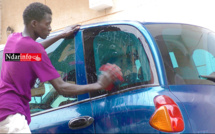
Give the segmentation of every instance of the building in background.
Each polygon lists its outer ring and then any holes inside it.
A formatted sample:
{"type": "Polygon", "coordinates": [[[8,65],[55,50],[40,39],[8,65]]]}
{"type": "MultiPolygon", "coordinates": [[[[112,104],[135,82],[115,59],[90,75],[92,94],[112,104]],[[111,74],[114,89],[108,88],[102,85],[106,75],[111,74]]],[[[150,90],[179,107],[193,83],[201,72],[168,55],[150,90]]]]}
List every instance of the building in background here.
{"type": "MultiPolygon", "coordinates": [[[[91,9],[89,4],[89,0],[1,0],[1,13],[2,11],[1,18],[1,35],[0,44],[5,44],[7,39],[7,33],[6,31],[8,27],[12,28],[15,32],[20,32],[23,30],[24,24],[23,26],[22,14],[26,6],[33,2],[40,2],[47,5],[48,6],[52,9],[53,14],[52,19],[53,17],[52,24],[52,30],[55,31],[63,28],[69,25],[78,24],[85,24],[103,21],[114,20],[118,19],[120,15],[121,17],[119,18],[124,19],[130,19],[134,16],[133,15],[129,17],[125,14],[123,14],[123,11],[127,9],[126,4],[125,6],[125,1],[130,1],[128,0],[111,0],[113,4],[109,7],[101,9],[91,9]]],[[[134,3],[140,3],[136,0],[133,1],[137,1],[134,3]]],[[[101,1],[102,0],[97,0],[97,2],[101,1]]],[[[128,6],[132,7],[132,4],[128,6]]]]}
{"type": "Polygon", "coordinates": [[[27,5],[33,2],[39,2],[43,3],[47,5],[51,8],[53,13],[52,30],[55,31],[63,28],[69,25],[78,24],[85,24],[113,20],[133,20],[142,21],[175,22],[180,22],[187,23],[204,26],[205,28],[215,29],[215,20],[213,17],[213,13],[215,12],[215,8],[213,6],[214,0],[165,0],[0,0],[0,44],[5,44],[7,39],[8,27],[9,27],[16,32],[20,32],[23,30],[24,24],[23,26],[22,14],[27,5]],[[107,7],[103,5],[101,3],[103,1],[104,3],[107,1],[112,1],[112,5],[107,7]],[[92,1],[96,4],[101,4],[99,7],[90,8],[90,3],[92,1]]]}

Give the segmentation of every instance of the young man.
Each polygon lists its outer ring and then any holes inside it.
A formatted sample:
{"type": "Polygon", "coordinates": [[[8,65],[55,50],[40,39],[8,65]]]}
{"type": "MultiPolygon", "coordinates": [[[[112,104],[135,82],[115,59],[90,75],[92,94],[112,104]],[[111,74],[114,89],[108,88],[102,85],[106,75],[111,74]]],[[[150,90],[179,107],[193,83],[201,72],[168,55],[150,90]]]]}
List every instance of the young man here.
{"type": "Polygon", "coordinates": [[[30,111],[29,102],[31,99],[31,89],[36,79],[39,78],[41,82],[49,81],[52,84],[59,94],[66,95],[74,95],[86,93],[92,91],[103,89],[117,79],[114,74],[117,72],[121,74],[121,69],[114,65],[114,71],[109,71],[101,75],[97,83],[86,85],[77,85],[64,82],[58,73],[52,65],[45,50],[49,46],[59,39],[68,37],[75,33],[79,28],[79,26],[71,27],[55,37],[41,43],[41,44],[34,41],[39,37],[45,39],[49,34],[51,30],[52,13],[49,7],[40,3],[32,3],[24,10],[23,17],[24,22],[25,26],[22,33],[17,33],[11,34],[8,38],[4,51],[4,55],[2,65],[0,85],[0,133],[30,133],[30,130],[28,126],[30,122],[30,111]],[[40,61],[25,62],[15,61],[5,61],[5,53],[40,53],[42,56],[40,61]]]}

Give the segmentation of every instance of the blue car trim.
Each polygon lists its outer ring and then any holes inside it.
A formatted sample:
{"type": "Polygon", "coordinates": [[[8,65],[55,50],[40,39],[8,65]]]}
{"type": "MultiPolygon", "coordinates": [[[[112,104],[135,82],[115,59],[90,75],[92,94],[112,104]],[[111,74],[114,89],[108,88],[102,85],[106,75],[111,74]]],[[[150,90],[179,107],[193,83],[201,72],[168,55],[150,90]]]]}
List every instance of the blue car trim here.
{"type": "Polygon", "coordinates": [[[160,52],[158,46],[157,48],[157,44],[152,35],[148,32],[147,28],[144,27],[144,29],[140,30],[146,32],[144,33],[145,37],[148,42],[150,48],[152,52],[153,57],[155,61],[157,71],[160,77],[159,78],[159,79],[161,86],[166,86],[168,85],[168,81],[165,73],[166,72],[165,69],[163,62],[163,60],[160,52]]]}
{"type": "MultiPolygon", "coordinates": [[[[82,36],[82,31],[78,31],[76,34],[75,39],[75,46],[76,58],[75,56],[76,64],[76,80],[77,84],[82,85],[88,84],[87,83],[86,77],[85,64],[83,51],[83,47],[82,43],[83,45],[82,36]]],[[[86,94],[78,95],[78,101],[88,98],[89,98],[89,94],[87,92],[86,94]]]]}

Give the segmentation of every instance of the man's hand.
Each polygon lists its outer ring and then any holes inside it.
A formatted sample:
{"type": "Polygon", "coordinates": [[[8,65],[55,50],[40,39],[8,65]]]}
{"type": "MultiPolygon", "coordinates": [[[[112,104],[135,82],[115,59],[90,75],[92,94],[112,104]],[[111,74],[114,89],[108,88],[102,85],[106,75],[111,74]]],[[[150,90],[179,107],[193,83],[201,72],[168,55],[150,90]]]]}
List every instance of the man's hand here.
{"type": "Polygon", "coordinates": [[[75,26],[70,26],[65,28],[63,32],[61,34],[61,38],[69,38],[73,36],[80,28],[80,25],[73,25],[75,26]]]}
{"type": "Polygon", "coordinates": [[[76,25],[74,26],[70,26],[64,29],[64,31],[56,36],[53,37],[43,41],[42,43],[41,41],[41,43],[45,49],[47,48],[58,40],[62,38],[68,38],[68,39],[73,37],[75,33],[79,30],[80,26],[81,25],[76,25]]]}
{"type": "Polygon", "coordinates": [[[121,78],[118,77],[121,77],[122,79],[122,74],[121,70],[117,65],[113,64],[106,63],[108,64],[105,65],[109,67],[106,69],[105,70],[107,71],[102,71],[102,74],[101,74],[97,83],[100,85],[100,89],[104,89],[108,87],[110,85],[121,78]]]}

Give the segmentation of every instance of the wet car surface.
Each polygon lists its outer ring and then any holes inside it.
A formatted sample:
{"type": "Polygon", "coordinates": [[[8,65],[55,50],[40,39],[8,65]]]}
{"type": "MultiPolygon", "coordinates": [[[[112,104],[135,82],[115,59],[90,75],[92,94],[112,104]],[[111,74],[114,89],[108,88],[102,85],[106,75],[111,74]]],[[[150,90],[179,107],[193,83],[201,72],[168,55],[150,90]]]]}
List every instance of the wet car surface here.
{"type": "MultiPolygon", "coordinates": [[[[118,65],[122,70],[124,82],[117,82],[111,91],[107,91],[103,90],[82,95],[66,97],[58,94],[50,83],[46,82],[41,87],[38,79],[32,91],[32,99],[30,103],[32,118],[30,126],[32,133],[135,133],[164,133],[169,132],[192,133],[215,132],[215,128],[210,125],[215,123],[213,112],[215,108],[214,89],[214,83],[215,61],[214,57],[215,53],[214,45],[215,37],[212,31],[196,26],[184,24],[160,23],[144,23],[132,21],[115,21],[86,25],[82,26],[75,36],[68,39],[64,39],[60,40],[48,48],[46,50],[52,63],[63,79],[68,82],[82,85],[96,82],[100,73],[99,68],[106,63],[110,63],[118,65]]],[[[57,34],[58,32],[51,35],[57,34]]]]}

